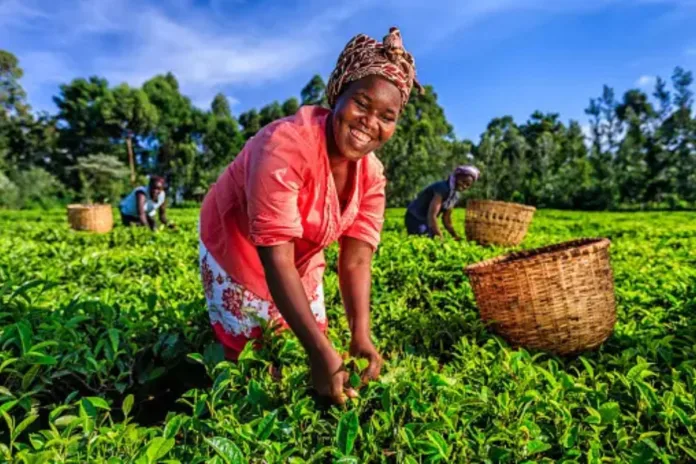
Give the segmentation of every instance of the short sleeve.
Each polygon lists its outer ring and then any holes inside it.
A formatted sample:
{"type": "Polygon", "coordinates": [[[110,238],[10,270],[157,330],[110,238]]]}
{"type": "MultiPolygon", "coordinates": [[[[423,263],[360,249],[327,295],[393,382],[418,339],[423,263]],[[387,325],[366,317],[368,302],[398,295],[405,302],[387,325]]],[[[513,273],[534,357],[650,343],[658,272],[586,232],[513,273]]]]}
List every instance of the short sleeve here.
{"type": "Polygon", "coordinates": [[[245,189],[247,197],[247,213],[249,220],[249,233],[252,243],[257,246],[271,246],[289,242],[296,238],[302,238],[303,230],[298,205],[298,195],[304,183],[306,164],[307,145],[290,125],[281,123],[274,127],[269,127],[252,139],[245,182],[245,189]]]}
{"type": "Polygon", "coordinates": [[[383,172],[383,168],[379,160],[375,159],[365,161],[372,161],[368,167],[368,174],[366,178],[366,186],[359,206],[359,210],[353,223],[342,235],[344,237],[349,237],[361,240],[367,242],[375,250],[379,244],[381,233],[384,221],[384,216],[386,201],[385,191],[386,185],[386,179],[383,172]]]}

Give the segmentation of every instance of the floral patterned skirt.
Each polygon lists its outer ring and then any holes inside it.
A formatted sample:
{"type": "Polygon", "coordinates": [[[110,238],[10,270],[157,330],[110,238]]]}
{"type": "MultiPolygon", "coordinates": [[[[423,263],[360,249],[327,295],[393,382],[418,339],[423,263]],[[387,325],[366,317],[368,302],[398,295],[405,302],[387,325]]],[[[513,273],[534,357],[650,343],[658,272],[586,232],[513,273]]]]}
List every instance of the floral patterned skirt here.
{"type": "MultiPolygon", "coordinates": [[[[217,340],[223,345],[227,358],[235,360],[248,342],[260,338],[262,334],[259,319],[275,323],[280,328],[288,328],[287,324],[273,302],[259,297],[231,278],[221,267],[210,254],[203,243],[199,239],[199,260],[201,276],[207,303],[211,324],[217,340]]],[[[310,301],[310,307],[319,327],[324,331],[328,328],[324,301],[323,286],[319,283],[310,301]]]]}

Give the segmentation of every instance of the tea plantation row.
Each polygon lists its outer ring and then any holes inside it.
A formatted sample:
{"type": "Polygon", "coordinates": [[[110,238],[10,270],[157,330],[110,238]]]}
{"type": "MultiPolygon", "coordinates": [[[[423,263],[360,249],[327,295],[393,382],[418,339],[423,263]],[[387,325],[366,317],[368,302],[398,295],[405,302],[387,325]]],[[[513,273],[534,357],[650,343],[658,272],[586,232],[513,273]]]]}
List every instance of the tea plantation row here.
{"type": "MultiPolygon", "coordinates": [[[[155,233],[120,227],[101,237],[69,231],[63,211],[0,213],[0,460],[22,463],[63,462],[153,463],[330,462],[693,462],[696,458],[696,213],[604,213],[538,212],[523,247],[531,248],[583,236],[610,237],[619,317],[614,335],[600,350],[569,359],[513,348],[486,330],[480,321],[463,267],[508,250],[406,237],[399,210],[389,211],[381,248],[374,262],[373,334],[387,361],[381,378],[360,390],[360,398],[344,407],[332,407],[312,394],[303,352],[291,334],[268,338],[264,350],[245,352],[237,365],[223,361],[219,347],[212,343],[197,266],[196,209],[171,211],[179,230],[155,233]]],[[[329,267],[325,281],[331,338],[339,350],[346,351],[349,333],[340,303],[335,272],[336,248],[327,251],[329,267]]],[[[459,211],[456,224],[461,230],[463,215],[459,211]]]]}

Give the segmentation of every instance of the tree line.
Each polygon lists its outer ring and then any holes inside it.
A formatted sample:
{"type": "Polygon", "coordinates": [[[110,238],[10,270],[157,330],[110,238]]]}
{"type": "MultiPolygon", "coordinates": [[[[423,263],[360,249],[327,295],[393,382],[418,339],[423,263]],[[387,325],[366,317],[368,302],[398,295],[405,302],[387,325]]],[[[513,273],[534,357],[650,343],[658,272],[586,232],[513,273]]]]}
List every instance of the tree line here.
{"type": "MultiPolygon", "coordinates": [[[[387,199],[390,206],[405,206],[427,183],[444,178],[457,164],[474,163],[484,174],[469,195],[485,198],[526,203],[540,207],[584,209],[610,209],[622,207],[690,207],[696,202],[696,122],[693,117],[692,73],[677,66],[669,83],[659,77],[651,96],[638,89],[629,89],[619,99],[612,88],[605,86],[600,96],[589,99],[587,131],[576,121],[562,122],[558,113],[534,112],[526,122],[517,123],[510,115],[492,119],[477,143],[456,137],[432,86],[426,86],[424,95],[414,95],[404,111],[394,137],[377,153],[385,166],[388,183],[387,199]]],[[[226,96],[217,94],[207,110],[199,109],[180,91],[178,80],[171,73],[155,76],[138,88],[123,84],[112,86],[102,77],[77,78],[61,86],[54,100],[57,109],[54,114],[32,112],[21,84],[23,72],[16,56],[0,49],[0,207],[48,206],[65,201],[116,201],[134,184],[153,172],[165,176],[174,200],[200,200],[209,186],[241,150],[245,142],[267,123],[294,114],[301,105],[326,105],[325,82],[315,75],[296,96],[233,116],[226,96]]]]}

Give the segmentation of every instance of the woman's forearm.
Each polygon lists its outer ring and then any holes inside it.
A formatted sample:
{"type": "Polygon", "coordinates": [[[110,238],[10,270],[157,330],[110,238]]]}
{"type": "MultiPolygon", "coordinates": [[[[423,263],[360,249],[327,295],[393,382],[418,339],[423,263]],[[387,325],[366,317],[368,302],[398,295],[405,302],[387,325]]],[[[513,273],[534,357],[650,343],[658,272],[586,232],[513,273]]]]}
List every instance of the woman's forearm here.
{"type": "Polygon", "coordinates": [[[442,202],[442,198],[438,195],[435,195],[432,200],[429,206],[428,213],[428,226],[434,236],[442,236],[439,226],[437,222],[437,215],[439,214],[442,202]]]}
{"type": "Polygon", "coordinates": [[[443,223],[444,225],[446,230],[455,238],[459,238],[459,237],[453,226],[451,218],[451,210],[448,210],[443,216],[443,223]]]}
{"type": "Polygon", "coordinates": [[[267,283],[274,302],[284,319],[310,355],[315,355],[331,348],[330,343],[317,325],[315,318],[311,311],[307,297],[294,262],[294,247],[292,243],[269,247],[259,247],[258,251],[265,273],[267,283]]]}
{"type": "Polygon", "coordinates": [[[429,213],[428,218],[428,225],[433,235],[439,236],[442,235],[439,226],[437,222],[437,217],[436,213],[429,213]]]}
{"type": "Polygon", "coordinates": [[[145,206],[145,195],[139,191],[136,196],[136,200],[137,210],[139,220],[142,226],[147,226],[154,230],[154,222],[150,220],[146,213],[145,206]]]}
{"type": "Polygon", "coordinates": [[[159,217],[162,224],[166,225],[168,224],[168,220],[166,214],[166,208],[164,204],[160,206],[159,213],[159,217]]]}
{"type": "Polygon", "coordinates": [[[371,281],[371,264],[373,251],[370,245],[365,242],[350,237],[342,238],[338,267],[340,289],[350,328],[353,337],[369,339],[370,331],[370,303],[371,281]]]}

